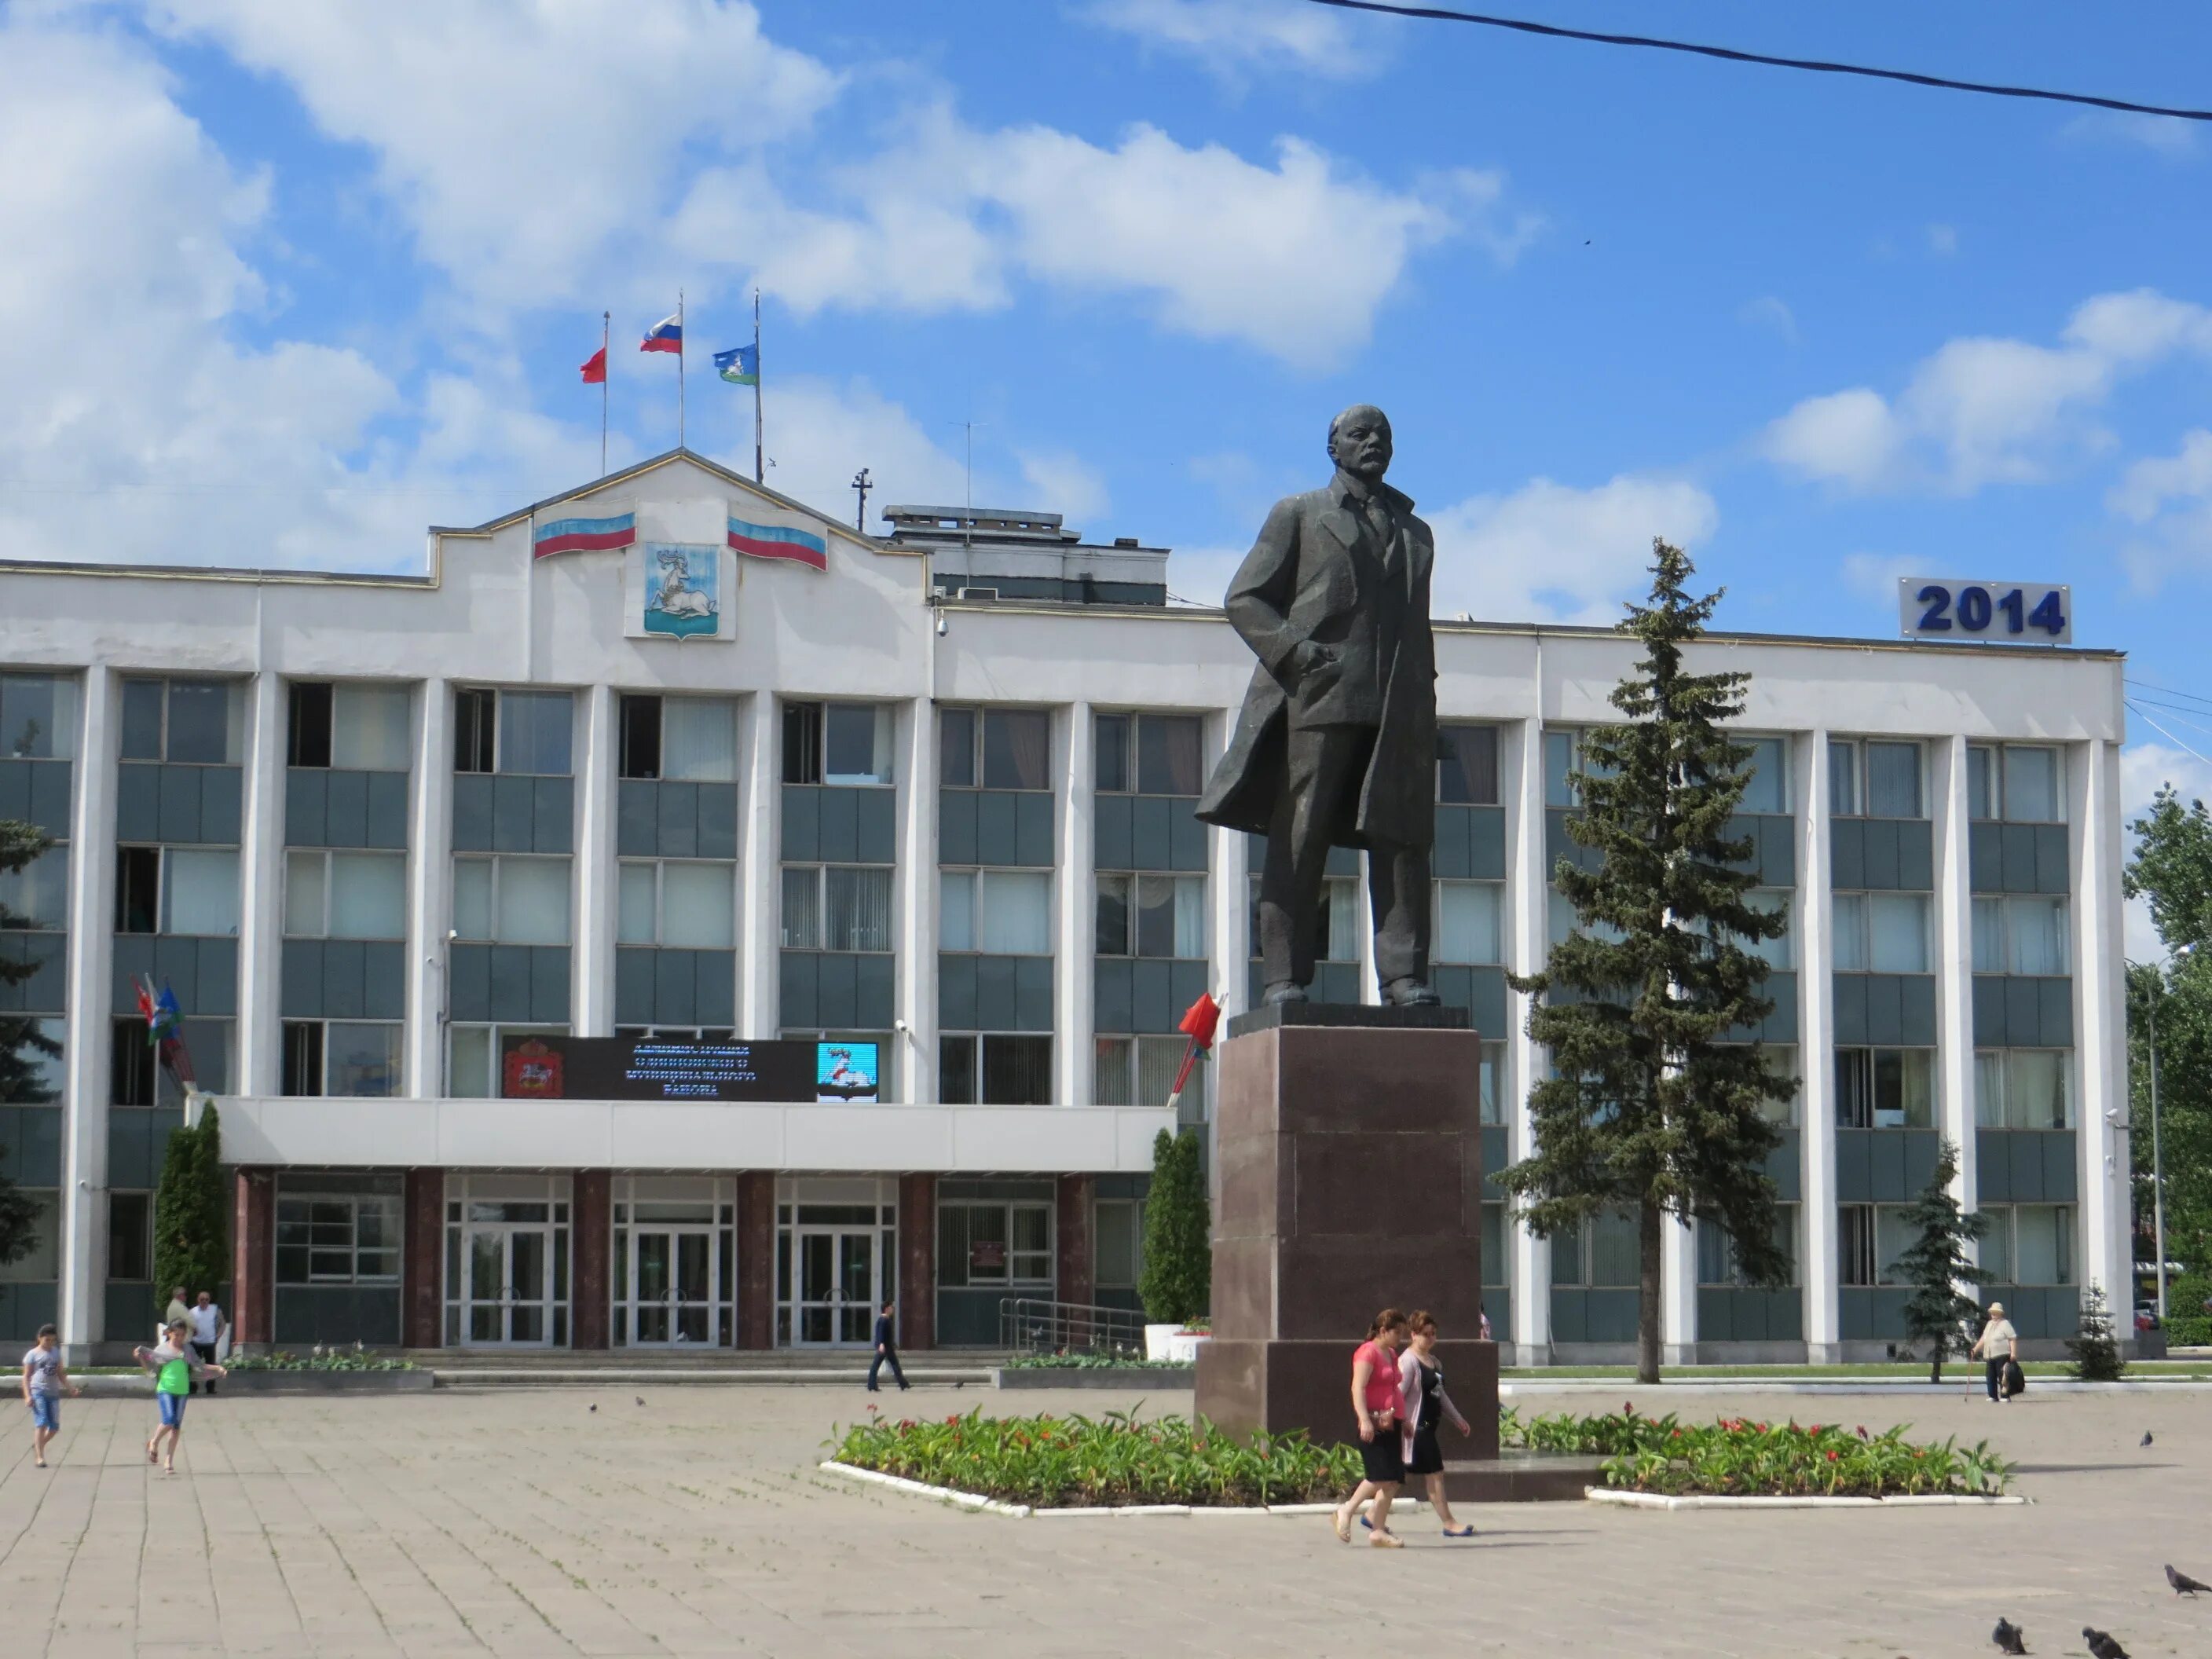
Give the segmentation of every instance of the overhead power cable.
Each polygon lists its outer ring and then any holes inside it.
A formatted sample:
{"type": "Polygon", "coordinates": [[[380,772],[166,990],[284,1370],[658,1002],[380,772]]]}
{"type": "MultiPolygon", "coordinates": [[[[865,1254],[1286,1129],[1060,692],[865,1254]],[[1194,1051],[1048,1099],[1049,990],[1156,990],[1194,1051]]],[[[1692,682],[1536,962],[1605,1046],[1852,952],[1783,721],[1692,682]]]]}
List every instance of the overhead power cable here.
{"type": "Polygon", "coordinates": [[[2212,762],[2189,744],[2177,736],[2149,714],[2148,711],[2132,700],[2126,700],[2126,705],[2168,740],[2200,762],[2211,766],[2212,762]]]}
{"type": "Polygon", "coordinates": [[[1310,3],[1419,20],[1462,23],[1549,38],[1677,52],[1729,62],[1887,81],[1933,88],[2093,107],[2121,112],[2212,123],[2212,110],[2166,106],[2092,94],[1998,83],[1973,82],[1917,72],[1826,60],[1785,57],[1667,39],[1575,28],[1530,21],[1434,7],[1394,3],[1382,0],[1310,0],[1310,3]]]}

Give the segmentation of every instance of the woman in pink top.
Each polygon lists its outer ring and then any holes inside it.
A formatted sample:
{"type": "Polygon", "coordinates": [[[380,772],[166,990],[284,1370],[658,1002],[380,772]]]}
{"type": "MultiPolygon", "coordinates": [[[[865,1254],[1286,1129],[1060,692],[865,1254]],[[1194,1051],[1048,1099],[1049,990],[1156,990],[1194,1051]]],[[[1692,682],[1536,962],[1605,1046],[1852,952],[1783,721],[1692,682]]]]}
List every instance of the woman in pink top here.
{"type": "Polygon", "coordinates": [[[1352,1519],[1370,1498],[1374,1499],[1371,1544],[1378,1547],[1403,1547],[1402,1541],[1386,1529],[1390,1506],[1405,1474],[1399,1428],[1406,1410],[1396,1355],[1408,1332],[1406,1316],[1395,1309],[1386,1309],[1377,1315],[1367,1339],[1354,1352],[1350,1397],[1358,1419],[1364,1478],[1351,1497],[1334,1514],[1334,1528],[1340,1542],[1350,1543],[1352,1519]]]}

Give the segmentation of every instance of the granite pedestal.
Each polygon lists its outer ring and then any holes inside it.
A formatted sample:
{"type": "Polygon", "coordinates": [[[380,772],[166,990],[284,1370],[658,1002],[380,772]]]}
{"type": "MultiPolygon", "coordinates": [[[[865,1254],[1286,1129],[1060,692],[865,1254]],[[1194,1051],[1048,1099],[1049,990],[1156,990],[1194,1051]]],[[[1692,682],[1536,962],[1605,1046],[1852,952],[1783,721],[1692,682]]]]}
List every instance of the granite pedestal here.
{"type": "Polygon", "coordinates": [[[1450,1396],[1475,1430],[1471,1438],[1445,1428],[1447,1456],[1486,1461],[1498,1457],[1498,1347],[1481,1340],[1480,1039],[1459,1010],[1295,1005],[1232,1019],[1217,1062],[1218,1192],[1212,1267],[1212,1340],[1200,1346],[1194,1405],[1198,1413],[1233,1432],[1307,1429],[1319,1443],[1355,1440],[1358,1431],[1349,1397],[1352,1353],[1380,1308],[1427,1309],[1441,1328],[1437,1351],[1450,1396]]]}

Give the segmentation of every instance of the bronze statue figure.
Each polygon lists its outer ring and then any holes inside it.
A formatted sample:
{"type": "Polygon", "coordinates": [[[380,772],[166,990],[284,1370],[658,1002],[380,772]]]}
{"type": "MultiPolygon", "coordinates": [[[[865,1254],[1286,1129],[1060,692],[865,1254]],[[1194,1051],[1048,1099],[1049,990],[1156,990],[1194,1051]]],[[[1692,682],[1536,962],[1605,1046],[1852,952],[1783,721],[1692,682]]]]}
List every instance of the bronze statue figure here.
{"type": "Polygon", "coordinates": [[[1330,425],[1328,447],[1337,470],[1328,486],[1277,502],[1224,599],[1227,618],[1260,659],[1231,742],[1199,805],[1197,816],[1209,823],[1267,836],[1257,912],[1267,1003],[1304,1002],[1315,972],[1326,860],[1332,844],[1367,851],[1377,974],[1386,1001],[1406,1006],[1438,1002],[1428,982],[1436,756],[1435,656],[1428,613],[1434,537],[1407,497],[1382,482],[1392,456],[1391,427],[1381,410],[1364,404],[1345,410],[1330,425]]]}

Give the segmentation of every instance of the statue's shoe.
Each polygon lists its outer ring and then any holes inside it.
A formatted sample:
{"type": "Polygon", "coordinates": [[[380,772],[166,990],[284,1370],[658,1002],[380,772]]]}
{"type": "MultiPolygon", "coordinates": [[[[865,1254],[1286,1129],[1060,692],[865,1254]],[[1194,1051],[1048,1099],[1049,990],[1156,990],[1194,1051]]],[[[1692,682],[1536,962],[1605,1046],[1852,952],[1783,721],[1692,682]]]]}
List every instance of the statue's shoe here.
{"type": "Polygon", "coordinates": [[[1440,996],[1432,988],[1419,980],[1408,977],[1394,981],[1388,988],[1388,1000],[1392,1005],[1399,1006],[1433,1006],[1441,1005],[1440,996]]]}
{"type": "Polygon", "coordinates": [[[1268,1005],[1304,1004],[1310,1000],[1305,988],[1293,981],[1282,981],[1269,986],[1263,995],[1263,1002],[1268,1005]]]}

